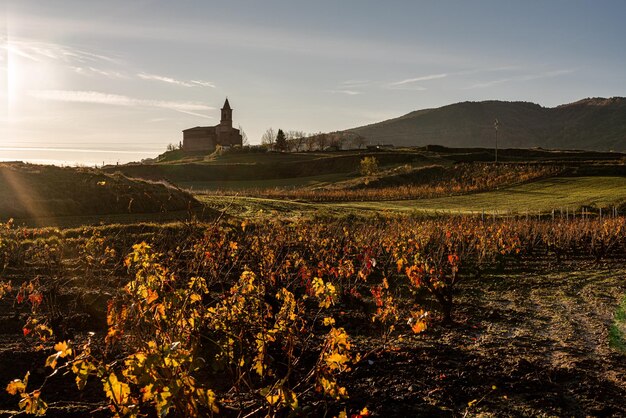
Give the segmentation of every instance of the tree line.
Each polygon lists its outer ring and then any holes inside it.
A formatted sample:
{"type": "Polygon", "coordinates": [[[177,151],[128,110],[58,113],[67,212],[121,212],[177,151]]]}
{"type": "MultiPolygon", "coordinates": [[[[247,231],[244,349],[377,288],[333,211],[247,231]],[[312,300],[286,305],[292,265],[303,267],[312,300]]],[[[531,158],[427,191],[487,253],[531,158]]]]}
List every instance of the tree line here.
{"type": "Polygon", "coordinates": [[[292,130],[286,132],[281,129],[268,128],[261,138],[261,146],[265,148],[278,151],[289,152],[312,151],[319,150],[334,149],[332,150],[363,148],[367,143],[366,139],[358,134],[341,132],[325,133],[305,133],[304,131],[292,130]]]}

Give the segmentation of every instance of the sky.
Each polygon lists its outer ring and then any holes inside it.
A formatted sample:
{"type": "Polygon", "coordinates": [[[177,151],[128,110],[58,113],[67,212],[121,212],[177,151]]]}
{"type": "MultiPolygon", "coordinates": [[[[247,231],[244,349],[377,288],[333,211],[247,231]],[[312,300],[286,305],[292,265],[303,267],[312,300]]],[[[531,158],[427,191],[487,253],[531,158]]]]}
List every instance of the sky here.
{"type": "Polygon", "coordinates": [[[550,107],[588,97],[626,96],[626,3],[622,1],[505,1],[460,1],[278,0],[178,1],[4,0],[0,5],[0,160],[25,160],[43,162],[93,164],[134,161],[163,152],[168,144],[181,142],[183,128],[219,124],[219,109],[227,96],[233,109],[234,126],[241,126],[252,144],[257,143],[268,127],[311,132],[342,130],[399,116],[415,110],[465,101],[495,100],[528,101],[550,107]]]}

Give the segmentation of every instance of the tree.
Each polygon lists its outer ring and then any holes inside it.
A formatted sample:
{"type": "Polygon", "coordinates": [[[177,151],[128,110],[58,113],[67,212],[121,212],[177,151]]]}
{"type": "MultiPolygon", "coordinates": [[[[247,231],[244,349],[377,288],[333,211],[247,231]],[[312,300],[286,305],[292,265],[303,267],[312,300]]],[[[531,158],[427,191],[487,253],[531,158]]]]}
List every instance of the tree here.
{"type": "Polygon", "coordinates": [[[238,126],[239,130],[242,137],[242,146],[248,146],[249,144],[248,136],[247,135],[244,131],[241,125],[238,126]]]}
{"type": "Polygon", "coordinates": [[[338,133],[329,135],[329,143],[330,147],[340,150],[342,148],[342,144],[343,140],[342,139],[341,134],[338,133]]]}
{"type": "Polygon", "coordinates": [[[320,132],[316,135],[315,136],[315,141],[317,144],[319,150],[324,150],[328,144],[328,135],[320,132]]]}
{"type": "Polygon", "coordinates": [[[307,150],[308,151],[312,151],[315,149],[316,141],[315,136],[311,135],[309,135],[309,136],[305,138],[305,142],[307,150]]]}
{"type": "Polygon", "coordinates": [[[353,145],[360,149],[367,143],[366,139],[362,136],[358,135],[352,139],[352,141],[353,145]]]}
{"type": "Polygon", "coordinates": [[[288,135],[288,140],[291,144],[292,145],[292,149],[297,152],[302,151],[302,150],[304,146],[306,134],[302,131],[293,131],[293,130],[288,132],[287,137],[288,135]]]}
{"type": "Polygon", "coordinates": [[[280,151],[284,151],[287,150],[287,142],[285,134],[282,129],[279,129],[277,134],[276,137],[275,144],[275,148],[280,151]]]}
{"type": "Polygon", "coordinates": [[[378,162],[376,158],[372,156],[368,156],[363,158],[360,163],[360,171],[361,175],[366,176],[370,176],[376,174],[378,171],[378,162]]]}
{"type": "Polygon", "coordinates": [[[261,139],[261,144],[264,145],[269,148],[273,148],[276,140],[276,134],[273,128],[269,127],[266,131],[262,136],[261,139]]]}

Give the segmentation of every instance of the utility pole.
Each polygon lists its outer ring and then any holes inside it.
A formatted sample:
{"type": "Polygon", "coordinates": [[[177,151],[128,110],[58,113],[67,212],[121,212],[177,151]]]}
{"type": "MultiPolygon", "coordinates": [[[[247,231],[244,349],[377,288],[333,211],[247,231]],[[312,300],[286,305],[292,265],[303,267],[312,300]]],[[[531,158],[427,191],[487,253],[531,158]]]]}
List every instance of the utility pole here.
{"type": "Polygon", "coordinates": [[[498,159],[498,128],[499,124],[498,119],[495,119],[494,123],[495,137],[495,162],[497,165],[498,159]]]}

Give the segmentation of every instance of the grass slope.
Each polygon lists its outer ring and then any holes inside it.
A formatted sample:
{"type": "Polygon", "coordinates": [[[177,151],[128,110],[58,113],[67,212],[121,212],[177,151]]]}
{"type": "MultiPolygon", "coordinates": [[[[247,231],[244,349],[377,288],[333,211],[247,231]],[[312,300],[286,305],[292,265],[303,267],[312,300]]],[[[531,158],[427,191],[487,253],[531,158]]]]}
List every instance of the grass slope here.
{"type": "Polygon", "coordinates": [[[501,213],[534,214],[569,208],[578,210],[582,206],[609,207],[622,205],[622,211],[626,201],[626,177],[561,177],[547,179],[493,191],[465,195],[426,199],[401,201],[332,203],[312,203],[244,197],[213,197],[209,195],[197,195],[198,199],[212,208],[236,215],[267,215],[278,214],[298,216],[320,213],[337,214],[377,212],[382,211],[440,213],[452,212],[471,213],[501,213]]]}
{"type": "Polygon", "coordinates": [[[164,213],[187,210],[199,206],[198,202],[189,194],[177,189],[160,184],[131,179],[119,174],[107,174],[94,169],[47,166],[16,163],[8,163],[0,165],[0,220],[9,218],[28,219],[51,219],[57,217],[86,217],[97,215],[164,213]]]}
{"type": "Polygon", "coordinates": [[[397,210],[405,211],[412,210],[431,212],[442,211],[449,211],[466,213],[475,212],[502,213],[509,212],[521,214],[542,212],[543,213],[555,210],[577,209],[582,206],[605,207],[618,206],[626,202],[626,177],[557,177],[488,192],[411,201],[379,202],[372,202],[349,204],[336,204],[354,208],[397,210]]]}
{"type": "Polygon", "coordinates": [[[212,181],[185,181],[177,182],[178,186],[184,189],[188,189],[191,191],[206,191],[222,189],[235,190],[277,188],[310,187],[321,187],[357,178],[357,174],[347,173],[333,173],[322,175],[290,178],[255,180],[240,180],[222,181],[218,180],[212,181]]]}
{"type": "Polygon", "coordinates": [[[118,171],[130,177],[156,180],[165,179],[176,184],[220,181],[225,182],[288,179],[332,175],[348,175],[358,171],[361,160],[367,156],[375,156],[381,168],[405,164],[418,165],[428,165],[440,163],[441,159],[435,155],[428,155],[416,150],[406,150],[404,151],[381,151],[377,152],[357,151],[347,151],[320,153],[316,152],[308,153],[232,153],[201,161],[191,162],[184,160],[177,163],[147,164],[134,164],[106,167],[105,171],[112,173],[118,171]]]}

